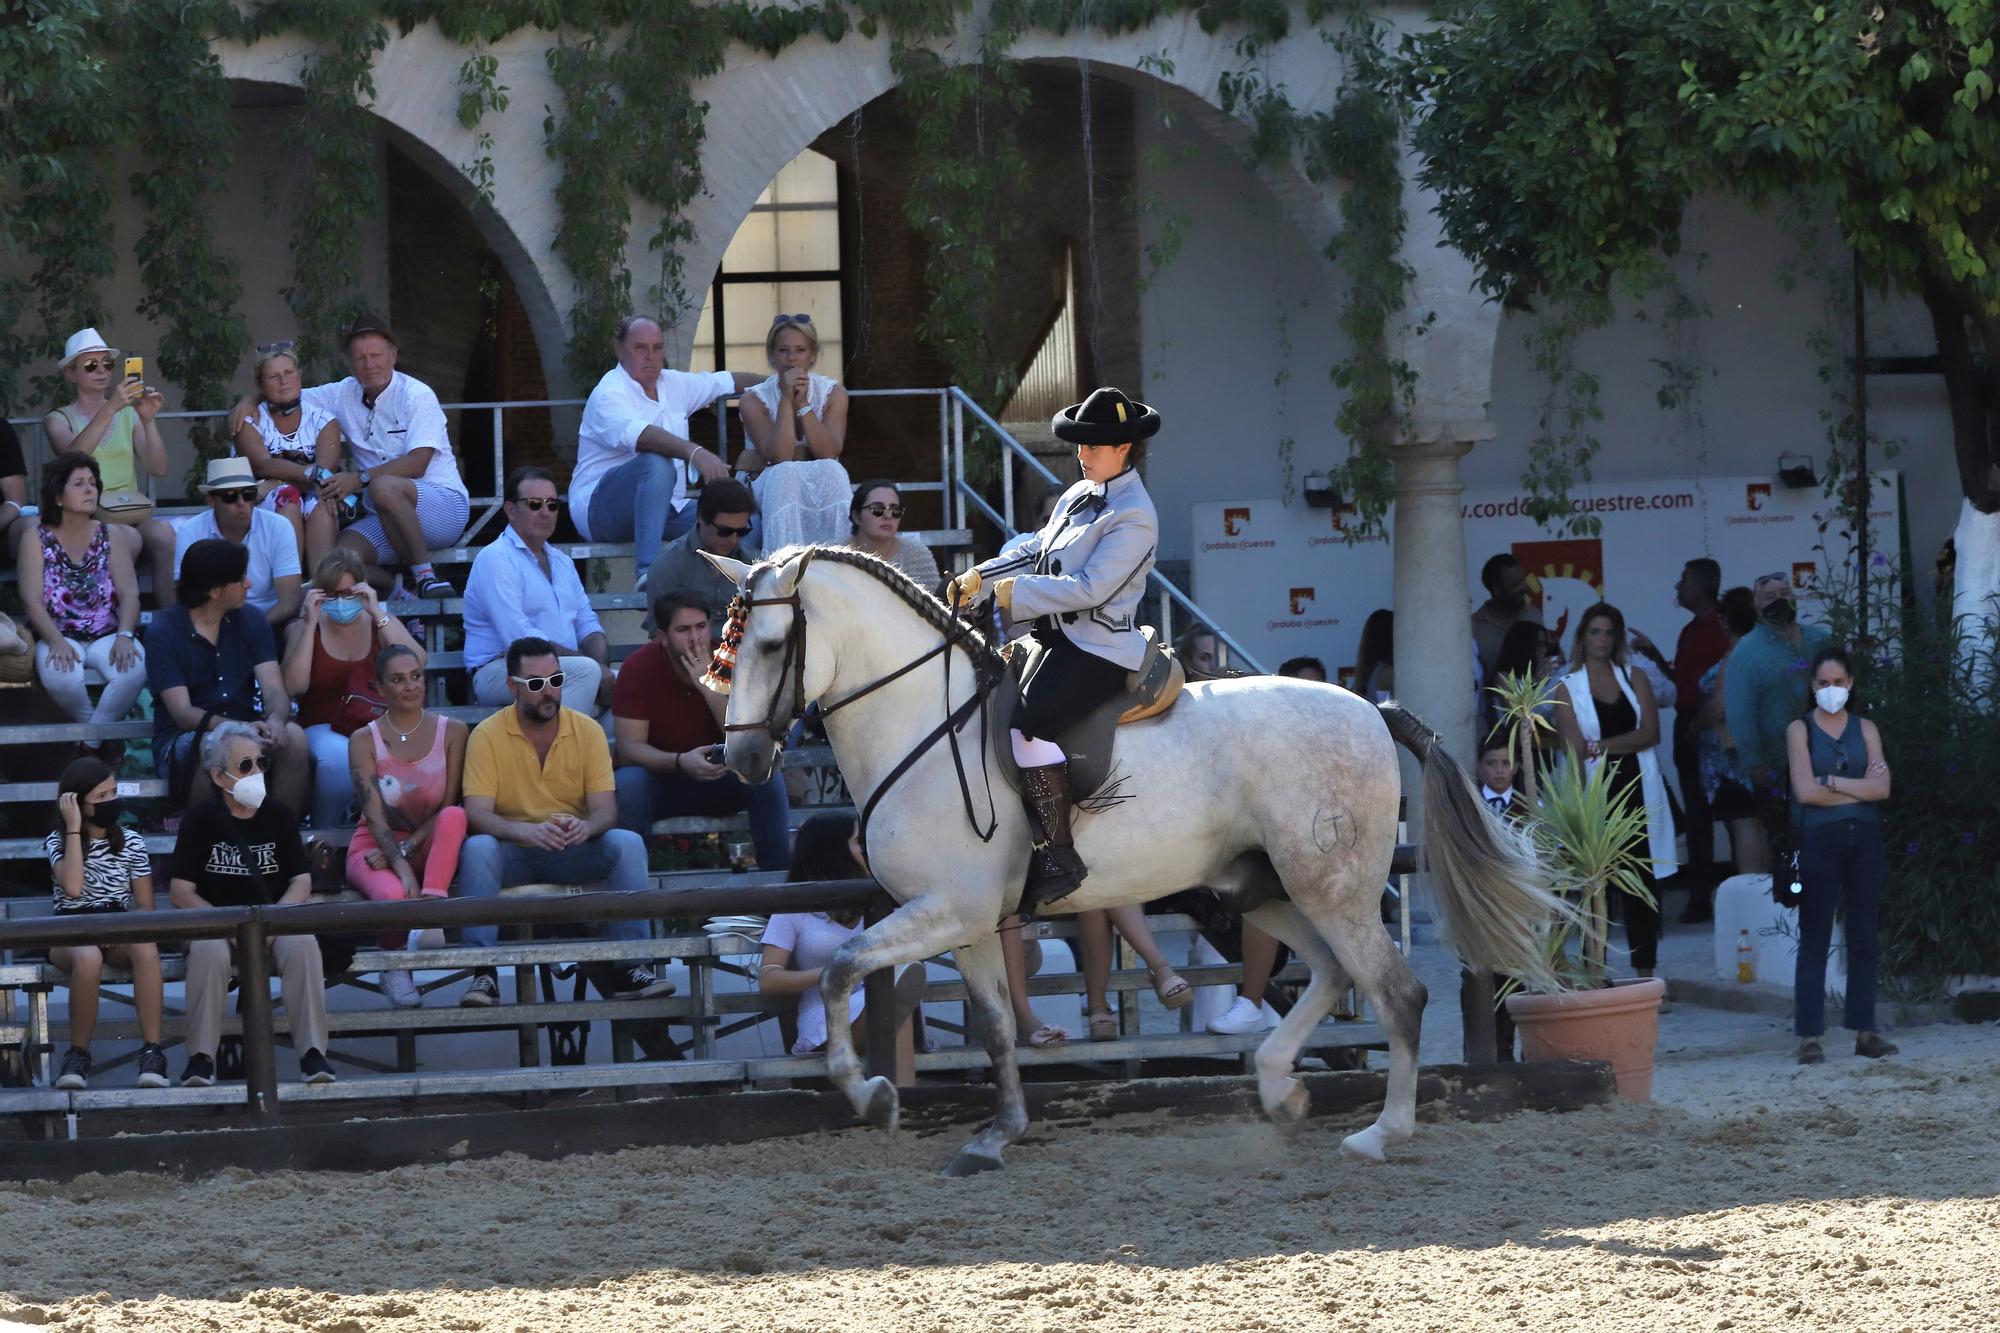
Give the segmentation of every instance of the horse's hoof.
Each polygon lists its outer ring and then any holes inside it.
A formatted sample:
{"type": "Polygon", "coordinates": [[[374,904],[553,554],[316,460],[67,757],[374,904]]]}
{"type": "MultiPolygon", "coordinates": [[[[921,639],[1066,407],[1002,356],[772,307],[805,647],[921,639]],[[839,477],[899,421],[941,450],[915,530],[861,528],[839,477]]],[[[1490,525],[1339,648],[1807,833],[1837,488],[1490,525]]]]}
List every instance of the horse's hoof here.
{"type": "Polygon", "coordinates": [[[967,1147],[959,1151],[945,1170],[944,1175],[949,1178],[961,1178],[1003,1168],[1004,1163],[998,1153],[988,1155],[967,1147]]]}
{"type": "Polygon", "coordinates": [[[1341,1153],[1349,1159],[1382,1165],[1387,1161],[1384,1143],[1384,1134],[1378,1125],[1371,1127],[1348,1136],[1341,1141],[1341,1153]]]}
{"type": "Polygon", "coordinates": [[[1294,1079],[1287,1079],[1288,1088],[1281,1098],[1268,1105],[1267,1113],[1273,1123],[1281,1129],[1290,1130],[1298,1128],[1306,1119],[1310,1106],[1310,1094],[1302,1084],[1294,1079]]]}
{"type": "Polygon", "coordinates": [[[868,1080],[864,1086],[867,1096],[866,1104],[861,1113],[862,1122],[872,1127],[892,1132],[897,1128],[899,1117],[899,1097],[895,1086],[885,1077],[877,1076],[868,1080]]]}

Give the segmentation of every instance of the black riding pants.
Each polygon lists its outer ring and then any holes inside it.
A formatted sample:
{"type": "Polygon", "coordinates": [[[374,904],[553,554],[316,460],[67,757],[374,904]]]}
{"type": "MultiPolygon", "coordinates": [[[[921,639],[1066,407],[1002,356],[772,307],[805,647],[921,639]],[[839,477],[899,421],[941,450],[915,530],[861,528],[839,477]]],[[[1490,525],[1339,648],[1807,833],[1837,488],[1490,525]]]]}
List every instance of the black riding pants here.
{"type": "Polygon", "coordinates": [[[1033,636],[1041,650],[1022,681],[1022,699],[1012,725],[1030,738],[1052,741],[1102,703],[1125,690],[1127,669],[1076,646],[1047,622],[1038,625],[1033,636]]]}

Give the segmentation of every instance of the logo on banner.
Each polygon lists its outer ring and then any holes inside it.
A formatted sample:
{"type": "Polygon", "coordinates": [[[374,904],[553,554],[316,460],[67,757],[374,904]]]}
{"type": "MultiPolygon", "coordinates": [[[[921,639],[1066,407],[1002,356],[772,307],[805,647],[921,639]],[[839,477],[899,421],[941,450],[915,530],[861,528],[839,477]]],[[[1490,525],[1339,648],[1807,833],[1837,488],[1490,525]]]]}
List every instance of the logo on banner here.
{"type": "Polygon", "coordinates": [[[1289,590],[1289,613],[1294,616],[1303,616],[1314,601],[1316,590],[1312,587],[1294,587],[1289,590]]]}
{"type": "Polygon", "coordinates": [[[1273,548],[1278,545],[1276,537],[1258,538],[1244,535],[1252,523],[1252,508],[1246,505],[1223,508],[1221,516],[1222,538],[1200,541],[1199,552],[1224,551],[1243,551],[1273,548]]]}
{"type": "Polygon", "coordinates": [[[1763,482],[1746,483],[1746,508],[1753,512],[1762,510],[1764,501],[1772,496],[1773,488],[1771,483],[1763,482]]]}
{"type": "Polygon", "coordinates": [[[1791,567],[1791,584],[1794,589],[1800,591],[1808,591],[1816,584],[1817,564],[1811,561],[1804,562],[1794,562],[1791,567]]]}
{"type": "Polygon", "coordinates": [[[1309,613],[1317,598],[1317,589],[1313,586],[1289,587],[1287,596],[1288,614],[1287,618],[1273,618],[1265,622],[1265,631],[1324,629],[1340,624],[1337,616],[1314,616],[1309,613]]]}
{"type": "Polygon", "coordinates": [[[1603,546],[1600,538],[1515,542],[1510,549],[1527,575],[1529,589],[1541,613],[1542,622],[1560,641],[1573,615],[1605,597],[1603,546]]]}
{"type": "Polygon", "coordinates": [[[1335,683],[1343,688],[1352,689],[1355,682],[1358,670],[1357,666],[1350,665],[1337,668],[1335,683]]]}
{"type": "Polygon", "coordinates": [[[1225,508],[1222,515],[1224,535],[1233,537],[1241,534],[1242,527],[1251,521],[1251,511],[1247,506],[1239,508],[1225,508]]]}

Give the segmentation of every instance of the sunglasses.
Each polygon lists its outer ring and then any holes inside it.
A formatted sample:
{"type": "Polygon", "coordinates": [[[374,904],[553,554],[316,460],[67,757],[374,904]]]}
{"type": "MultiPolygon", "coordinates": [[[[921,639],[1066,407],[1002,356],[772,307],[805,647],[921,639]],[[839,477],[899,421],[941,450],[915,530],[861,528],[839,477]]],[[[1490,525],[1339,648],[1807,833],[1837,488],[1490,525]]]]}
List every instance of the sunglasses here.
{"type": "Polygon", "coordinates": [[[900,518],[904,512],[904,507],[900,504],[891,504],[873,503],[862,507],[864,511],[878,518],[900,518]]]}
{"type": "Polygon", "coordinates": [[[258,344],[255,350],[261,358],[293,353],[295,346],[295,340],[287,339],[264,344],[258,344]]]}
{"type": "Polygon", "coordinates": [[[91,373],[100,369],[109,370],[113,368],[113,361],[109,359],[86,358],[78,363],[80,371],[87,373],[91,373]]]}
{"type": "Polygon", "coordinates": [[[258,497],[257,488],[253,487],[221,489],[208,492],[209,496],[226,504],[241,503],[254,503],[258,497]]]}
{"type": "Polygon", "coordinates": [[[774,328],[787,323],[812,325],[812,316],[808,313],[800,313],[798,314],[779,314],[774,316],[771,323],[774,328]]]}
{"type": "Polygon", "coordinates": [[[531,677],[511,676],[510,679],[525,686],[530,693],[540,693],[546,688],[560,690],[565,682],[565,673],[560,671],[545,677],[539,676],[531,677]]]}
{"type": "Polygon", "coordinates": [[[238,775],[247,776],[253,771],[260,772],[268,771],[269,765],[269,760],[267,756],[260,754],[253,757],[246,757],[236,764],[234,770],[238,775]]]}
{"type": "Polygon", "coordinates": [[[512,502],[520,505],[534,513],[540,513],[545,509],[551,512],[559,511],[562,506],[561,498],[537,498],[518,499],[512,502]]]}
{"type": "Polygon", "coordinates": [[[748,525],[741,527],[730,526],[717,523],[709,524],[717,534],[724,537],[742,537],[748,535],[751,529],[748,525]]]}

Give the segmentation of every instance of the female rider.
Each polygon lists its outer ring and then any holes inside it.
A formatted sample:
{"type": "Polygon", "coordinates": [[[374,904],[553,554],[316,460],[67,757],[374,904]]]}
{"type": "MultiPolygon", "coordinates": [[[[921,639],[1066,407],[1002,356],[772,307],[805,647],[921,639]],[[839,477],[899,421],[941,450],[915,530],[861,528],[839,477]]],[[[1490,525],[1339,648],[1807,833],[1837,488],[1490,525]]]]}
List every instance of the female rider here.
{"type": "Polygon", "coordinates": [[[1054,738],[1125,687],[1126,674],[1141,666],[1146,646],[1135,619],[1157,548],[1158,516],[1134,465],[1143,457],[1143,443],[1161,428],[1157,411],[1106,386],[1053,418],[1057,438],[1075,444],[1083,479],[1063,493],[1047,526],[1019,546],[952,580],[947,599],[955,606],[975,600],[989,578],[993,597],[1017,625],[1033,621],[1033,637],[1041,651],[1024,677],[1011,740],[1028,810],[1041,831],[1020,911],[1065,897],[1078,887],[1088,872],[1072,846],[1067,758],[1054,738]]]}

